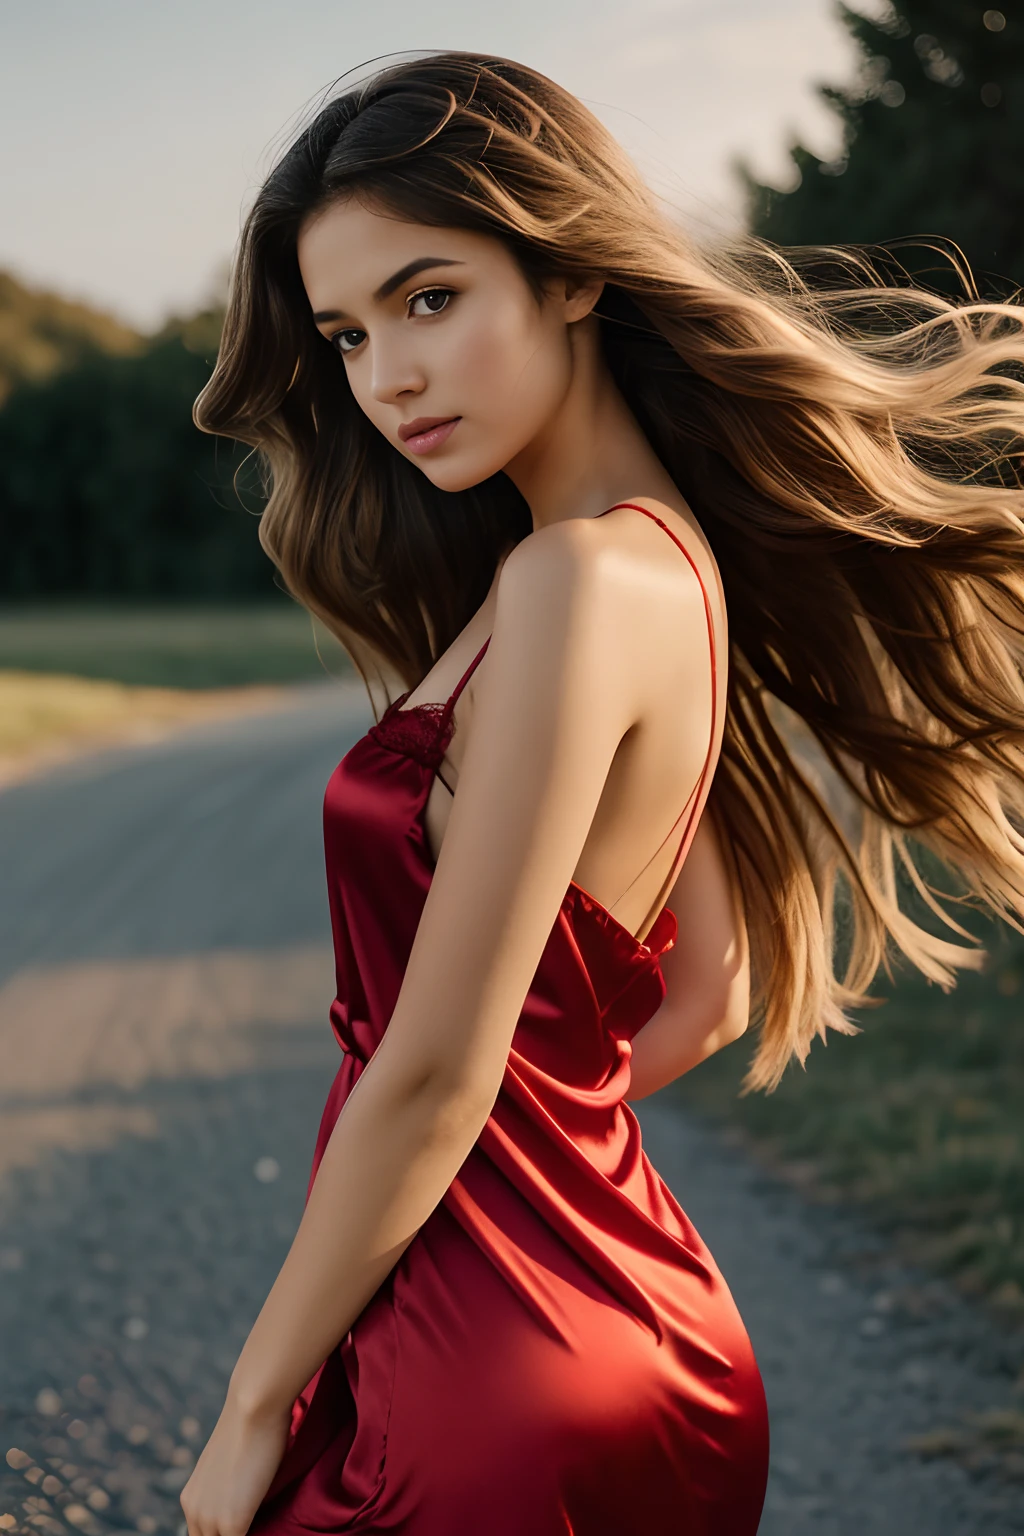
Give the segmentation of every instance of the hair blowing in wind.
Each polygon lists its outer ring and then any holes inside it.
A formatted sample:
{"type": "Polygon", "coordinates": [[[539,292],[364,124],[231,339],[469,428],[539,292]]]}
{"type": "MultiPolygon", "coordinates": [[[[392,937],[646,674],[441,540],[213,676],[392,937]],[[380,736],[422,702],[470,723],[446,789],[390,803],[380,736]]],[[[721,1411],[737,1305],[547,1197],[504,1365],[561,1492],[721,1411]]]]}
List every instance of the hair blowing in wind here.
{"type": "Polygon", "coordinates": [[[413,688],[482,602],[501,554],[531,530],[527,507],[503,474],[461,493],[443,493],[389,447],[352,400],[342,360],[313,326],[295,255],[298,227],[311,212],[354,192],[406,220],[485,233],[506,242],[536,292],[550,273],[606,280],[598,310],[606,360],[622,394],[705,531],[722,573],[730,619],[730,680],[725,738],[709,804],[731,852],[745,904],[761,1030],[748,1084],[768,1087],[829,1028],[851,1031],[845,1012],[863,1003],[876,971],[896,950],[940,985],[981,954],[914,864],[925,849],[952,871],[957,903],[979,903],[1014,921],[1024,916],[1024,682],[1023,308],[1011,303],[951,302],[907,286],[888,286],[861,252],[780,249],[749,237],[700,248],[668,217],[615,140],[576,98],[533,69],[490,55],[448,51],[386,68],[325,105],[268,176],[244,227],[217,366],[195,409],[198,425],[258,449],[269,494],[259,533],[287,588],[343,640],[363,674],[389,668],[413,688]],[[933,913],[927,928],[900,908],[899,888],[911,884],[933,913]]]}

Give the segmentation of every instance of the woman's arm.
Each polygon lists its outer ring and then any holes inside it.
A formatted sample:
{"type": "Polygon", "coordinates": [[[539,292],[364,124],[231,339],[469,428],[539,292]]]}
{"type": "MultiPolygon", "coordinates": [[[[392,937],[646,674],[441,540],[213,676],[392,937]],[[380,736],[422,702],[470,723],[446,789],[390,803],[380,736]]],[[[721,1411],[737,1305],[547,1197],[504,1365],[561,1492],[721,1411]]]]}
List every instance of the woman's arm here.
{"type": "MultiPolygon", "coordinates": [[[[500,577],[492,639],[474,698],[474,713],[452,809],[398,999],[383,1039],[343,1108],[321,1162],[296,1238],[235,1367],[224,1413],[182,1497],[191,1536],[230,1536],[245,1530],[274,1473],[292,1400],[345,1334],[440,1201],[478,1137],[497,1097],[521,1008],[586,840],[617,745],[642,712],[644,669],[636,663],[636,562],[618,559],[589,519],[554,524],[530,536],[507,558],[500,577]]],[[[698,659],[707,655],[703,601],[695,577],[692,594],[692,651],[698,659]]],[[[707,719],[693,719],[694,776],[703,758],[707,719]]]]}
{"type": "Polygon", "coordinates": [[[723,854],[711,814],[704,813],[668,902],[678,921],[678,941],[661,961],[667,987],[664,1004],[632,1040],[631,1085],[625,1099],[632,1102],[655,1092],[743,1034],[749,1019],[750,975],[746,927],[739,893],[723,854]]]}

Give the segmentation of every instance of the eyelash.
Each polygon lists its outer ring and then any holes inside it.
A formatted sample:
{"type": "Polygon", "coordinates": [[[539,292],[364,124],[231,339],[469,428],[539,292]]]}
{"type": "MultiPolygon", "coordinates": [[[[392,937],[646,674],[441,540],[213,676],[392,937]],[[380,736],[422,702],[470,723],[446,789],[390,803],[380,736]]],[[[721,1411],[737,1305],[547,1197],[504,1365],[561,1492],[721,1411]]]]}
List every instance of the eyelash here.
{"type": "MultiPolygon", "coordinates": [[[[417,300],[427,295],[443,294],[449,299],[455,296],[455,291],[441,287],[432,286],[420,290],[410,295],[407,300],[407,309],[411,307],[417,300]]],[[[344,356],[357,349],[354,347],[343,349],[339,344],[339,338],[354,333],[360,335],[365,334],[357,328],[349,327],[332,334],[329,339],[331,344],[340,355],[344,356]]],[[[437,315],[443,313],[451,306],[447,303],[440,309],[430,313],[437,315]]],[[[409,318],[427,318],[427,316],[415,317],[409,316],[409,318]]]]}

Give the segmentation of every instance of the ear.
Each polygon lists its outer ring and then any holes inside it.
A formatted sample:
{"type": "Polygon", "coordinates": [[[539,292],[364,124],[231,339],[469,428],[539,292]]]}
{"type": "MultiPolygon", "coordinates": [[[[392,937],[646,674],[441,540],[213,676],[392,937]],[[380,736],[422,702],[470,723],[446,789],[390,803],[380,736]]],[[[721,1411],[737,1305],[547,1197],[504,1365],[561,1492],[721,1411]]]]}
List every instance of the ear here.
{"type": "Polygon", "coordinates": [[[604,280],[575,284],[571,279],[567,279],[565,289],[565,317],[567,322],[574,322],[583,319],[592,311],[603,291],[605,284],[604,280]]]}

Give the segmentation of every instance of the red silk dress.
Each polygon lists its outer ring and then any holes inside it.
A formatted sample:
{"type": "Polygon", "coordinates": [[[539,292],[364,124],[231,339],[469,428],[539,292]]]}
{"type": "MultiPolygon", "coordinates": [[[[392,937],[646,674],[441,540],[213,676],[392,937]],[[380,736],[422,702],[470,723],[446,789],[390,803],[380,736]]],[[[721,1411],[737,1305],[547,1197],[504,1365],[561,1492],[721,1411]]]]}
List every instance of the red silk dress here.
{"type": "MultiPolygon", "coordinates": [[[[309,1532],[449,1536],[755,1536],[767,1477],[767,1417],[760,1374],[734,1301],[704,1243],[642,1150],[639,1123],[622,1097],[629,1089],[631,1041],[666,995],[659,959],[675,942],[676,917],[663,906],[643,943],[574,881],[566,892],[517,1023],[501,1087],[489,1119],[451,1186],[348,1333],[295,1403],[291,1440],[251,1530],[265,1536],[309,1532]]],[[[432,875],[422,811],[453,731],[452,710],[485,645],[446,704],[401,709],[404,694],[345,756],[327,785],[324,809],[326,858],[337,973],[331,1023],[344,1054],[321,1121],[312,1178],[345,1102],[383,1035],[394,1008],[432,875]]],[[[710,780],[711,752],[689,806],[677,867],[689,845],[710,780]]],[[[705,591],[712,669],[715,636],[705,591]]]]}

